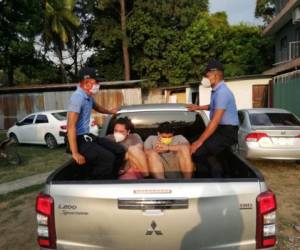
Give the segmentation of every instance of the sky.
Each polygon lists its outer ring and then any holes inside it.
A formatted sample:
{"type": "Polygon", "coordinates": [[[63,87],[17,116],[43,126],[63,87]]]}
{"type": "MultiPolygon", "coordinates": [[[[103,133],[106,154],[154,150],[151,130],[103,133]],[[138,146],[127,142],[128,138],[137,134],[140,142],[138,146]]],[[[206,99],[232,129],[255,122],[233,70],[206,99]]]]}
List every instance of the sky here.
{"type": "Polygon", "coordinates": [[[257,25],[258,24],[262,24],[260,20],[255,18],[254,14],[255,12],[256,0],[209,0],[209,5],[210,13],[214,13],[216,12],[223,11],[227,12],[228,20],[231,25],[240,23],[241,22],[257,25]]]}

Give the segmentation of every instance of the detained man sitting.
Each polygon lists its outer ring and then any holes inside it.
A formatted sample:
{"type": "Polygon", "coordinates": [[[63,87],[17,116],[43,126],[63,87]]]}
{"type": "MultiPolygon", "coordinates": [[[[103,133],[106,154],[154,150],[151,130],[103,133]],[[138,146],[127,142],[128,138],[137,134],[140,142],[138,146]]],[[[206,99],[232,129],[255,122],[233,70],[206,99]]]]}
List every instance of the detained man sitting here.
{"type": "Polygon", "coordinates": [[[133,126],[131,122],[128,118],[118,118],[114,124],[114,133],[106,136],[107,138],[123,146],[126,151],[125,159],[126,161],[125,166],[120,170],[119,174],[119,179],[141,179],[149,176],[148,166],[146,156],[143,149],[143,142],[140,136],[135,133],[131,133],[133,126]]]}
{"type": "Polygon", "coordinates": [[[180,135],[174,135],[174,131],[172,125],[168,122],[163,122],[158,128],[158,135],[156,136],[152,135],[147,138],[144,144],[144,146],[149,165],[149,169],[151,173],[154,177],[158,179],[171,178],[182,178],[188,179],[192,178],[193,171],[194,167],[191,157],[190,149],[190,145],[188,141],[184,136],[180,135]]]}

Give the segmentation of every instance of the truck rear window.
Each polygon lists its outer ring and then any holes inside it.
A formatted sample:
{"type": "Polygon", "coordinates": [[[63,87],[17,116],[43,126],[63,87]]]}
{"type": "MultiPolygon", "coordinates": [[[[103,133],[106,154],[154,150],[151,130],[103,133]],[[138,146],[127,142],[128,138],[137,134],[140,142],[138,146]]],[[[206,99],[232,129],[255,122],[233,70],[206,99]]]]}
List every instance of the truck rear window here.
{"type": "Polygon", "coordinates": [[[191,142],[195,141],[204,130],[205,128],[205,124],[201,116],[197,112],[181,111],[145,111],[141,112],[133,112],[123,113],[119,114],[113,118],[110,122],[108,129],[108,134],[113,133],[113,126],[115,120],[121,117],[125,117],[129,118],[132,122],[134,127],[133,132],[138,133],[144,141],[149,135],[156,135],[158,126],[162,123],[168,121],[173,125],[175,130],[175,134],[180,134],[184,136],[191,142]]]}

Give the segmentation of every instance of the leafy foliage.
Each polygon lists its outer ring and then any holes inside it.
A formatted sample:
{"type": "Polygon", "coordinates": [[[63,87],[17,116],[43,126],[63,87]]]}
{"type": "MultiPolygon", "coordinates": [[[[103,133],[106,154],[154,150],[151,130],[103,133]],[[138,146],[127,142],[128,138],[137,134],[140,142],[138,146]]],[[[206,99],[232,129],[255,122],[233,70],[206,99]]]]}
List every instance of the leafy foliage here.
{"type": "Polygon", "coordinates": [[[73,13],[75,2],[74,0],[45,0],[44,13],[45,17],[44,22],[45,27],[44,28],[44,39],[47,44],[54,43],[58,43],[62,45],[66,44],[69,42],[72,31],[80,25],[80,21],[73,13]]]}
{"type": "Polygon", "coordinates": [[[227,40],[226,40],[224,52],[221,56],[221,58],[225,64],[225,76],[235,76],[244,75],[259,74],[270,67],[271,67],[273,60],[273,41],[269,38],[261,38],[261,29],[255,26],[250,26],[245,24],[241,24],[230,27],[229,36],[227,40]]]}
{"type": "MultiPolygon", "coordinates": [[[[5,76],[4,82],[24,82],[28,83],[65,81],[67,76],[72,76],[76,80],[77,69],[81,64],[80,58],[83,51],[88,50],[94,51],[87,64],[91,66],[96,66],[102,77],[108,80],[123,80],[124,72],[122,43],[125,38],[128,45],[131,74],[132,79],[149,79],[153,82],[160,84],[171,84],[176,85],[200,80],[206,63],[211,58],[218,58],[225,64],[225,76],[232,76],[258,74],[270,67],[273,61],[273,45],[271,40],[261,37],[261,28],[244,24],[230,26],[225,13],[208,14],[208,0],[185,0],[179,1],[167,0],[163,1],[159,0],[146,1],[142,0],[126,0],[126,32],[121,32],[120,17],[120,1],[114,0],[42,0],[1,0],[0,5],[0,73],[5,76]],[[45,58],[44,47],[34,45],[42,33],[45,49],[54,50],[60,60],[60,65],[55,65],[45,58]],[[72,64],[65,65],[62,55],[63,51],[68,51],[73,60],[72,64]]],[[[256,15],[264,18],[268,21],[269,13],[273,13],[274,0],[257,0],[256,15]]]]}
{"type": "Polygon", "coordinates": [[[70,43],[71,38],[74,34],[75,30],[79,27],[80,23],[79,18],[73,14],[74,9],[75,5],[75,0],[44,0],[44,20],[43,41],[45,42],[46,48],[52,44],[55,52],[59,59],[62,77],[63,82],[67,81],[67,75],[63,61],[62,51],[66,44],[70,43]]]}
{"type": "Polygon", "coordinates": [[[263,19],[264,23],[267,24],[271,21],[275,13],[275,0],[257,0],[256,3],[255,13],[255,17],[259,18],[259,17],[263,19]]]}
{"type": "Polygon", "coordinates": [[[40,9],[39,0],[26,0],[22,1],[12,0],[4,0],[0,2],[0,66],[4,71],[5,78],[2,82],[6,82],[10,85],[14,85],[14,70],[20,65],[33,64],[32,57],[33,59],[35,53],[34,44],[35,35],[40,29],[39,25],[40,19],[39,13],[40,9]]]}

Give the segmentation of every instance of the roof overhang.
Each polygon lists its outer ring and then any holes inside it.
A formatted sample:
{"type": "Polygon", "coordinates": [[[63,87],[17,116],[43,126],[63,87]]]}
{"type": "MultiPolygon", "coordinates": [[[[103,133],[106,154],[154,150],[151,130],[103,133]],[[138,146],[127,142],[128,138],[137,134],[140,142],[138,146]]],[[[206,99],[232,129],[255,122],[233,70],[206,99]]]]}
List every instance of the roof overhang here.
{"type": "Polygon", "coordinates": [[[269,36],[273,35],[277,32],[286,24],[291,20],[292,20],[292,15],[293,11],[297,5],[300,5],[300,1],[298,0],[291,0],[287,2],[287,3],[283,8],[272,20],[268,25],[262,32],[263,36],[269,36]]]}
{"type": "Polygon", "coordinates": [[[283,73],[288,71],[295,70],[300,68],[300,58],[296,58],[296,59],[289,61],[285,63],[283,63],[268,70],[264,72],[263,73],[263,74],[272,75],[276,75],[280,73],[283,73]]]}
{"type": "MultiPolygon", "coordinates": [[[[41,85],[27,86],[5,87],[1,87],[0,90],[0,94],[18,93],[39,92],[43,92],[64,91],[71,91],[76,89],[79,84],[80,83],[69,83],[65,84],[45,84],[41,85]]],[[[101,87],[101,89],[114,89],[133,88],[140,88],[142,82],[149,81],[147,80],[130,80],[128,81],[104,81],[100,83],[101,87]]]]}

